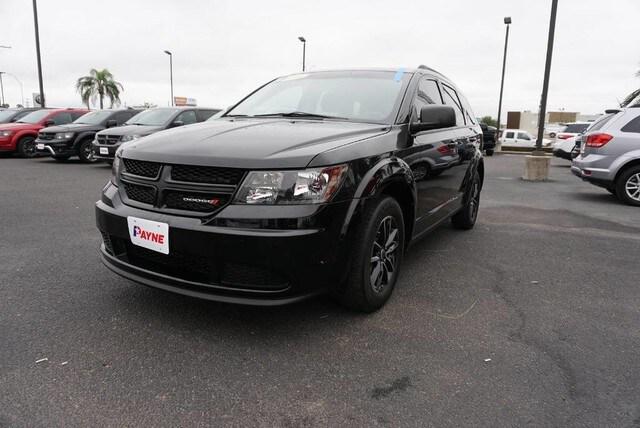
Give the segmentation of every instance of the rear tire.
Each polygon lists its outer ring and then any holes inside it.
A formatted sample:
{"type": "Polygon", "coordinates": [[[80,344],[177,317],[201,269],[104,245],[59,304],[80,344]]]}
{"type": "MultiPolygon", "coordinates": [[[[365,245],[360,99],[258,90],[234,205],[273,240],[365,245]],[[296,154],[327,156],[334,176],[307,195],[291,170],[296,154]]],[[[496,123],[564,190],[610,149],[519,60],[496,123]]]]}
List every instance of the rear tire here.
{"type": "Polygon", "coordinates": [[[628,168],[622,172],[616,181],[616,196],[623,202],[629,205],[636,206],[640,206],[640,165],[636,165],[628,168]]]}
{"type": "Polygon", "coordinates": [[[20,139],[17,145],[17,151],[20,157],[27,158],[33,158],[36,154],[35,142],[35,138],[31,136],[25,136],[20,139]]]}
{"type": "Polygon", "coordinates": [[[402,211],[398,203],[394,198],[387,196],[380,200],[370,204],[365,210],[356,232],[353,257],[349,275],[342,289],[336,292],[336,296],[341,304],[353,310],[368,313],[376,311],[386,303],[392,293],[398,278],[404,250],[405,236],[403,216],[402,211]]]}
{"type": "Polygon", "coordinates": [[[80,144],[78,150],[78,156],[81,162],[86,163],[95,163],[98,159],[95,158],[93,154],[92,143],[92,139],[84,139],[80,144]]]}
{"type": "Polygon", "coordinates": [[[452,223],[455,228],[464,230],[468,230],[473,228],[476,222],[479,207],[481,187],[480,176],[476,169],[473,176],[472,181],[466,195],[466,200],[462,209],[451,218],[452,223]]]}

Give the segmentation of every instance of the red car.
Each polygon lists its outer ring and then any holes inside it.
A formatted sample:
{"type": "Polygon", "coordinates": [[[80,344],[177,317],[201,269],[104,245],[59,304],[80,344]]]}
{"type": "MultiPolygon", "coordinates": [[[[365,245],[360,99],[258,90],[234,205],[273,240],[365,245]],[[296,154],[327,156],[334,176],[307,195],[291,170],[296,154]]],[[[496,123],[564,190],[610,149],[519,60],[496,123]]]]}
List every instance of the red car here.
{"type": "Polygon", "coordinates": [[[40,129],[44,127],[56,125],[62,125],[70,123],[88,112],[89,110],[68,108],[70,109],[43,109],[32,112],[22,117],[16,122],[12,123],[0,124],[0,154],[4,154],[17,152],[21,157],[31,157],[35,155],[35,140],[40,129]]]}

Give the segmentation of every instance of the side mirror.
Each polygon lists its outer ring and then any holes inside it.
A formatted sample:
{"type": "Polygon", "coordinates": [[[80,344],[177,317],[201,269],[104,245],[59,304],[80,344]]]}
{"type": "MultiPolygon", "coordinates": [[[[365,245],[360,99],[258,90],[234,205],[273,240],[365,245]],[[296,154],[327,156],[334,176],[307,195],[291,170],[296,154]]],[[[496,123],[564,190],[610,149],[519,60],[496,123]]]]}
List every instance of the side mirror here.
{"type": "Polygon", "coordinates": [[[43,125],[46,127],[49,127],[55,125],[55,121],[50,119],[49,119],[45,121],[43,125]]]}
{"type": "Polygon", "coordinates": [[[419,122],[415,123],[412,123],[410,127],[411,133],[415,133],[427,130],[441,129],[456,126],[456,118],[454,109],[452,107],[443,105],[428,105],[421,108],[419,122]]]}
{"type": "Polygon", "coordinates": [[[107,129],[108,128],[109,128],[117,126],[117,121],[112,119],[111,120],[107,120],[105,125],[107,129]]]}
{"type": "Polygon", "coordinates": [[[171,123],[170,128],[179,127],[183,126],[184,124],[184,122],[182,121],[175,121],[171,123]]]}

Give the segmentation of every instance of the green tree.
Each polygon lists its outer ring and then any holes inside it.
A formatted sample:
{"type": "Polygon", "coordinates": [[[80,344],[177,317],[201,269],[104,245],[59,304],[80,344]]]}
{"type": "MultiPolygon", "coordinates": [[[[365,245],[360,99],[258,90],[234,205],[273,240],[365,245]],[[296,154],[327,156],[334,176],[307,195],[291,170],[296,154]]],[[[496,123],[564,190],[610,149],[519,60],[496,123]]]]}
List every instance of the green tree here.
{"type": "MultiPolygon", "coordinates": [[[[622,107],[626,107],[630,105],[634,100],[638,99],[639,103],[640,101],[640,88],[638,88],[627,96],[621,103],[620,106],[622,107]]],[[[636,77],[640,77],[640,70],[635,73],[636,77]]]]}
{"type": "Polygon", "coordinates": [[[497,121],[493,118],[490,116],[485,116],[481,118],[480,117],[480,122],[485,124],[489,126],[497,127],[497,121]]]}
{"type": "Polygon", "coordinates": [[[97,98],[99,101],[100,109],[104,109],[103,101],[106,96],[110,101],[110,107],[116,106],[120,104],[119,94],[123,91],[123,87],[120,83],[115,81],[111,72],[107,69],[97,70],[92,68],[88,76],[84,76],[78,79],[76,85],[76,89],[80,95],[83,103],[89,108],[89,102],[95,103],[97,98]]]}

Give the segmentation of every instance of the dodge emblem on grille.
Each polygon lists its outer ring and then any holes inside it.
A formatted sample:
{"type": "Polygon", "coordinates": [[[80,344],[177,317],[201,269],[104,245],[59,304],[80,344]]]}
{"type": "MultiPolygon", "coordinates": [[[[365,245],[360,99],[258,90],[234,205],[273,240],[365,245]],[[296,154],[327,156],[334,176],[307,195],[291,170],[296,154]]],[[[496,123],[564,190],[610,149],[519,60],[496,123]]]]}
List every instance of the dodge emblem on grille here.
{"type": "Polygon", "coordinates": [[[215,198],[213,199],[207,199],[188,197],[184,197],[182,198],[183,202],[193,202],[197,203],[208,204],[214,206],[215,206],[219,205],[220,201],[220,200],[215,198]]]}

